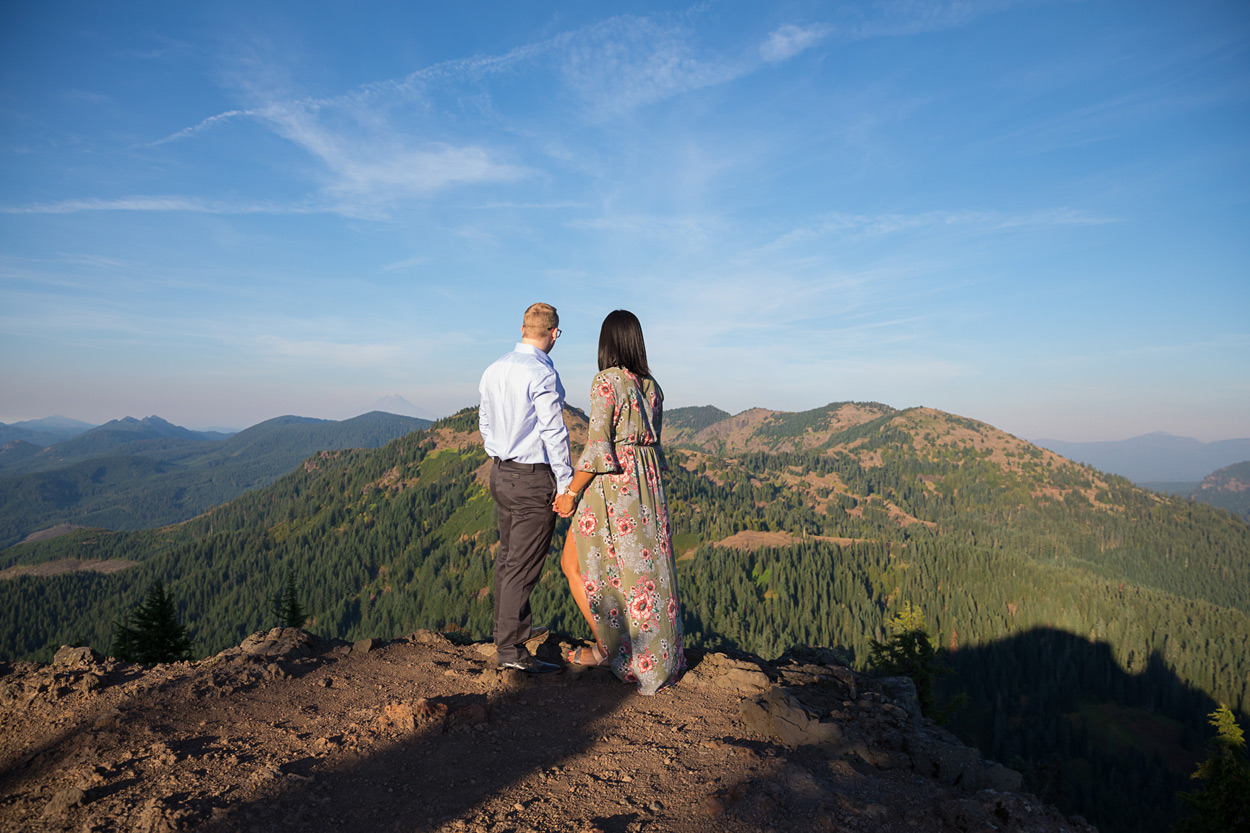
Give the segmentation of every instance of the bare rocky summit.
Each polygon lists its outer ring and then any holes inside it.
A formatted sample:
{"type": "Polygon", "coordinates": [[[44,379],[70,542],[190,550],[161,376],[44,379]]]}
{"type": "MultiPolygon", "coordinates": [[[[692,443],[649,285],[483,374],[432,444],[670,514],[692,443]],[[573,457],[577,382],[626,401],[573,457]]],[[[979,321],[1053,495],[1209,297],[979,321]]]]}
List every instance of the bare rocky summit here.
{"type": "MultiPolygon", "coordinates": [[[[1019,774],[987,761],[921,716],[908,678],[878,680],[857,673],[823,649],[800,649],[769,663],[745,654],[689,652],[692,668],[678,685],[646,699],[602,669],[569,668],[559,674],[536,677],[495,670],[491,644],[463,645],[426,630],[396,640],[326,641],[298,629],[274,629],[201,662],[145,667],[99,658],[86,648],[62,648],[51,665],[0,662],[0,829],[37,831],[176,831],[572,831],[976,831],[1089,833],[1095,828],[1021,793],[1019,774]]],[[[551,637],[538,653],[552,660],[570,643],[551,637]]]]}

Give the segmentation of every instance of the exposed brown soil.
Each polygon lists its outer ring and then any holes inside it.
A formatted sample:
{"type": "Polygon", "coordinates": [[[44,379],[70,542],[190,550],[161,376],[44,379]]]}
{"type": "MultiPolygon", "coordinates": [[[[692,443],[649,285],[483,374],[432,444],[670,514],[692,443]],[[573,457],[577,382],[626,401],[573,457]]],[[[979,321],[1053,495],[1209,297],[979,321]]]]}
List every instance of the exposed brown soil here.
{"type": "Polygon", "coordinates": [[[101,560],[91,559],[82,560],[70,558],[30,565],[16,565],[0,571],[0,580],[7,580],[22,576],[49,577],[77,571],[87,571],[105,574],[115,573],[133,566],[139,562],[122,559],[101,560]]]}
{"type": "Polygon", "coordinates": [[[20,543],[27,543],[51,539],[86,527],[70,524],[60,524],[52,527],[34,532],[26,536],[20,543]]]}
{"type": "MultiPolygon", "coordinates": [[[[782,531],[760,531],[744,530],[714,543],[714,546],[723,546],[741,550],[752,551],[767,547],[780,548],[792,546],[804,539],[796,535],[782,531]]],[[[810,539],[846,546],[868,540],[814,535],[810,539]]]]}
{"type": "MultiPolygon", "coordinates": [[[[1020,778],[1004,768],[990,765],[918,715],[906,686],[893,690],[832,661],[791,659],[770,665],[754,658],[689,652],[694,668],[677,685],[645,699],[603,669],[574,668],[539,678],[494,670],[493,645],[458,645],[425,630],[393,642],[325,643],[290,628],[255,635],[241,646],[204,661],[148,668],[96,659],[87,649],[62,649],[52,666],[0,663],[0,828],[35,831],[447,831],[506,832],[768,831],[1093,831],[1009,787],[1020,778]]],[[[554,660],[560,648],[551,640],[538,651],[554,660]]]]}

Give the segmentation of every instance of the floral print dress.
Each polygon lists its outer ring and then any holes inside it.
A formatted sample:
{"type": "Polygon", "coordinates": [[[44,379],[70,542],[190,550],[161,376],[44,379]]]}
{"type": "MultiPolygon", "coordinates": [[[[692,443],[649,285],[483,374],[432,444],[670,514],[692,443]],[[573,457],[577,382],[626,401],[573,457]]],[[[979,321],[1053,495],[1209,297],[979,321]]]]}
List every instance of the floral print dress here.
{"type": "Polygon", "coordinates": [[[597,374],[592,383],[588,441],[576,469],[597,474],[583,494],[573,528],[582,578],[599,639],[606,648],[614,673],[624,681],[636,682],[640,693],[648,695],[675,681],[684,668],[683,637],[670,525],[660,474],[667,467],[660,444],[663,393],[649,376],[641,379],[623,368],[610,368],[597,374]]]}

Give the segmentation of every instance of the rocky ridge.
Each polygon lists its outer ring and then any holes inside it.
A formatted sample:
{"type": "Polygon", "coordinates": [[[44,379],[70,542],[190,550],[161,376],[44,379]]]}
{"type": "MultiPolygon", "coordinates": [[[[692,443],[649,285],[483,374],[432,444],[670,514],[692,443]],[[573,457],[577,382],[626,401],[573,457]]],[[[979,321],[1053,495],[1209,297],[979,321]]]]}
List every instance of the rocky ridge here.
{"type": "MultiPolygon", "coordinates": [[[[0,663],[0,829],[36,831],[298,830],[473,831],[835,831],[982,831],[1090,833],[1094,828],[1020,792],[1020,774],[988,761],[922,716],[908,678],[876,679],[857,673],[827,649],[798,649],[770,662],[746,654],[689,652],[691,668],[679,684],[651,698],[641,697],[605,670],[569,666],[563,673],[537,677],[495,670],[492,644],[456,644],[440,634],[421,630],[397,640],[325,641],[299,629],[274,629],[202,661],[146,667],[99,658],[88,648],[62,647],[51,664],[0,663]]],[[[572,643],[552,636],[537,653],[556,660],[572,643]]]]}

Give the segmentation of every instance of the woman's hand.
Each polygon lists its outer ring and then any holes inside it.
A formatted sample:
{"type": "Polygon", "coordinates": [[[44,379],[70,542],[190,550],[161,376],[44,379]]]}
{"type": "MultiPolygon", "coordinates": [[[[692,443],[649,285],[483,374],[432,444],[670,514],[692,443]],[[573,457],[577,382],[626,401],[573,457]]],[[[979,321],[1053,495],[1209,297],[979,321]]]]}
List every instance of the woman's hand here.
{"type": "Polygon", "coordinates": [[[575,496],[570,493],[566,492],[557,496],[553,502],[552,508],[561,518],[569,518],[574,512],[577,501],[575,496]]]}

